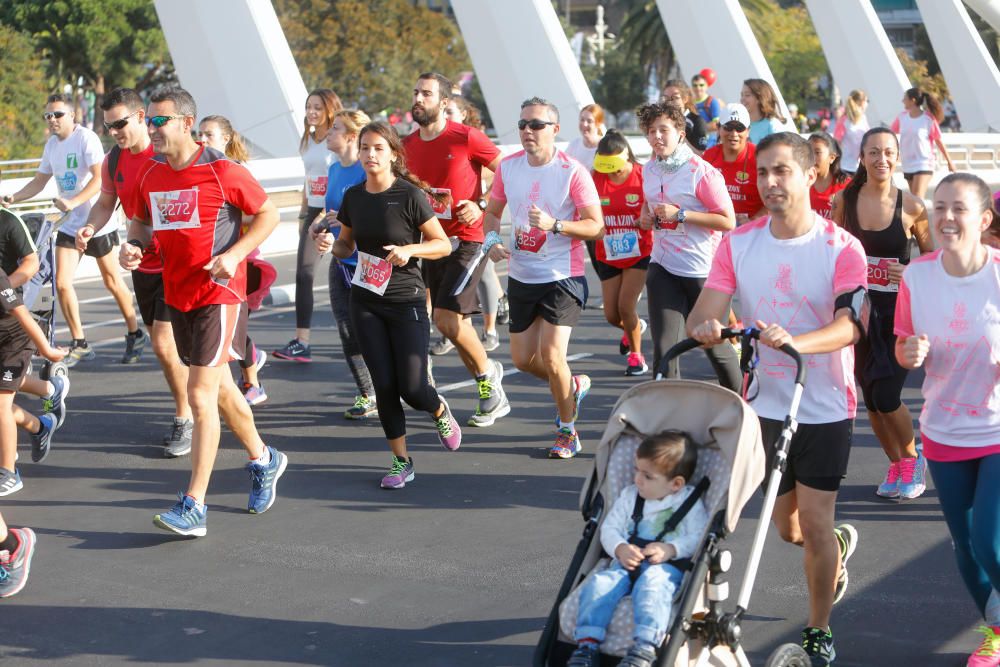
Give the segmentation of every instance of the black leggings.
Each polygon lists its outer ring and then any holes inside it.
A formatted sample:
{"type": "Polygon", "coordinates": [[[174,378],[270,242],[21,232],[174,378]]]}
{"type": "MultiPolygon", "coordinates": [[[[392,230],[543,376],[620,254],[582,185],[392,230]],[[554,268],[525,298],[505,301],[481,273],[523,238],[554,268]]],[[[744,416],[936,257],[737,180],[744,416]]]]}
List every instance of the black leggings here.
{"type": "Polygon", "coordinates": [[[299,241],[297,251],[296,274],[295,309],[296,317],[296,328],[303,329],[310,329],[314,306],[314,297],[313,292],[315,273],[315,269],[319,256],[313,241],[310,237],[309,228],[319,215],[323,212],[323,208],[307,207],[304,218],[300,215],[299,241]]]}
{"type": "Polygon", "coordinates": [[[885,414],[894,412],[902,405],[901,394],[909,371],[900,366],[895,357],[894,315],[896,298],[895,294],[875,293],[870,294],[873,317],[870,321],[874,323],[869,331],[867,339],[863,335],[855,347],[855,376],[860,387],[866,409],[870,411],[885,414]],[[870,379],[873,374],[881,376],[874,380],[870,379]]]}
{"type": "Polygon", "coordinates": [[[428,381],[428,350],[430,339],[430,326],[425,301],[372,303],[364,298],[357,298],[358,290],[354,289],[350,301],[350,317],[361,351],[374,385],[380,420],[387,439],[392,440],[406,435],[405,415],[400,398],[416,410],[432,414],[438,411],[441,401],[435,389],[428,381]]]}
{"type": "MultiPolygon", "coordinates": [[[[647,272],[646,285],[650,328],[654,347],[654,369],[659,370],[660,361],[668,350],[675,344],[686,338],[685,321],[696,301],[705,282],[705,278],[684,277],[673,274],[660,265],[651,262],[647,272]]],[[[736,392],[740,391],[742,380],[736,353],[730,344],[724,343],[705,350],[721,385],[736,392]]],[[[678,358],[669,363],[666,377],[680,378],[678,358]]]]}

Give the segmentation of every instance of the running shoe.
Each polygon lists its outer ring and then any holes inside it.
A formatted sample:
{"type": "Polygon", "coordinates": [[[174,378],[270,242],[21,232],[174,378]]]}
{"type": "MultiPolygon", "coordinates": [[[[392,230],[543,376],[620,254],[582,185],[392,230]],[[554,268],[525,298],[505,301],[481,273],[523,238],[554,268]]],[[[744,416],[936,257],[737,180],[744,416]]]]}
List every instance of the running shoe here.
{"type": "Polygon", "coordinates": [[[261,384],[256,386],[248,382],[243,382],[241,386],[241,391],[248,405],[252,407],[262,403],[266,401],[268,397],[265,390],[261,384]]]}
{"type": "Polygon", "coordinates": [[[481,340],[485,351],[490,352],[499,348],[500,344],[498,335],[496,331],[491,332],[483,332],[480,340],[481,340]]]}
{"type": "Polygon", "coordinates": [[[96,359],[96,354],[93,349],[89,344],[82,346],[78,346],[74,344],[67,355],[63,358],[66,366],[71,368],[82,361],[90,361],[96,359]]]}
{"type": "Polygon", "coordinates": [[[500,325],[508,325],[510,320],[509,307],[509,301],[507,295],[503,294],[498,301],[498,309],[496,322],[500,325]]]}
{"type": "Polygon", "coordinates": [[[39,463],[45,460],[49,453],[51,446],[53,434],[57,428],[57,422],[53,415],[49,414],[44,414],[39,417],[40,427],[39,431],[31,435],[31,457],[33,462],[39,463]]]}
{"type": "Polygon", "coordinates": [[[198,509],[195,499],[190,496],[178,493],[178,502],[168,511],[154,516],[153,523],[156,527],[185,536],[205,536],[207,532],[207,504],[198,509]]]}
{"type": "MultiPolygon", "coordinates": [[[[976,630],[982,633],[984,637],[978,649],[971,654],[967,662],[967,667],[997,667],[1000,663],[1000,627],[994,626],[981,626],[976,630]]],[[[2,558],[2,552],[0,552],[0,558],[2,558]]]]}
{"type": "Polygon", "coordinates": [[[148,334],[140,328],[133,334],[128,332],[125,337],[126,347],[121,360],[121,364],[133,364],[139,361],[142,355],[144,348],[149,340],[148,334]]]}
{"type": "MultiPolygon", "coordinates": [[[[619,343],[619,354],[624,356],[630,353],[630,345],[628,339],[627,334],[623,333],[622,337],[619,343]]],[[[645,333],[648,327],[646,320],[640,318],[639,322],[640,324],[640,336],[645,333]]]]}
{"type": "Polygon", "coordinates": [[[807,627],[802,630],[802,646],[810,658],[811,664],[815,667],[825,667],[834,663],[836,655],[834,645],[832,632],[813,627],[807,627]]]}
{"type": "Polygon", "coordinates": [[[263,368],[266,363],[267,359],[267,353],[263,350],[258,347],[254,346],[255,356],[255,366],[257,371],[259,371],[263,368]]]}
{"type": "Polygon", "coordinates": [[[579,645],[570,657],[569,661],[566,663],[566,667],[600,667],[600,654],[598,645],[590,642],[579,645]]]}
{"type": "Polygon", "coordinates": [[[248,503],[248,511],[252,514],[261,514],[267,511],[273,504],[276,498],[276,488],[278,480],[285,471],[287,464],[287,456],[269,446],[265,446],[271,456],[270,461],[266,466],[253,462],[247,463],[247,469],[251,478],[252,485],[248,503]]]}
{"type": "Polygon", "coordinates": [[[479,392],[479,400],[476,411],[469,419],[467,425],[475,427],[484,427],[492,425],[498,419],[510,413],[510,404],[502,387],[503,369],[501,363],[495,360],[489,360],[490,372],[481,378],[476,378],[479,392]]]}
{"type": "Polygon", "coordinates": [[[0,496],[5,496],[13,494],[23,488],[23,484],[18,470],[11,471],[7,469],[0,467],[0,496]]]}
{"type": "Polygon", "coordinates": [[[35,533],[29,528],[10,528],[9,532],[17,536],[19,543],[17,548],[12,552],[0,551],[0,598],[8,598],[20,592],[24,587],[29,577],[31,561],[34,553],[36,542],[35,533]]]}
{"type": "Polygon", "coordinates": [[[164,456],[173,458],[183,456],[190,452],[192,446],[193,420],[189,419],[181,419],[174,417],[170,433],[164,441],[164,456]]]}
{"type": "Polygon", "coordinates": [[[898,492],[901,499],[914,499],[922,495],[926,489],[925,479],[927,464],[922,452],[918,451],[917,458],[904,458],[900,460],[899,465],[900,472],[898,492]]]}
{"type": "Polygon", "coordinates": [[[582,446],[577,432],[566,427],[558,429],[556,440],[549,453],[549,458],[567,459],[572,458],[581,451],[582,446]]]}
{"type": "Polygon", "coordinates": [[[876,494],[880,497],[894,499],[900,497],[899,481],[900,479],[900,461],[890,462],[890,463],[884,479],[879,485],[876,490],[876,494]]]}
{"type": "Polygon", "coordinates": [[[833,603],[836,604],[843,598],[849,583],[849,577],[847,567],[847,563],[856,549],[859,537],[857,530],[850,524],[845,523],[835,527],[834,531],[837,541],[841,559],[841,564],[840,571],[837,578],[835,588],[835,595],[833,603]]]}
{"type": "Polygon", "coordinates": [[[638,353],[630,352],[627,359],[627,365],[625,373],[626,376],[637,376],[642,375],[648,372],[648,367],[642,354],[638,353]]]}
{"type": "Polygon", "coordinates": [[[591,380],[586,374],[572,376],[574,391],[575,408],[572,421],[575,422],[579,419],[580,408],[582,401],[589,392],[591,385],[591,380]]]}
{"type": "Polygon", "coordinates": [[[414,469],[412,458],[408,459],[393,456],[392,464],[388,472],[382,479],[380,485],[384,489],[400,489],[415,478],[414,469]]]}
{"type": "Polygon", "coordinates": [[[455,348],[454,344],[448,339],[442,335],[439,340],[429,347],[429,354],[436,356],[443,356],[455,348]]]}
{"type": "Polygon", "coordinates": [[[643,646],[633,645],[628,651],[623,659],[618,663],[619,667],[651,667],[656,660],[657,656],[655,650],[648,646],[643,646]]]}
{"type": "Polygon", "coordinates": [[[360,395],[355,397],[355,402],[344,414],[344,418],[354,420],[364,419],[378,414],[378,411],[375,397],[360,395]]]}
{"type": "Polygon", "coordinates": [[[310,346],[296,339],[293,339],[283,347],[271,353],[275,358],[304,363],[308,363],[312,361],[310,346]]]}
{"type": "Polygon", "coordinates": [[[42,403],[43,411],[55,418],[55,425],[56,429],[60,428],[64,422],[66,409],[65,400],[68,395],[70,388],[70,381],[68,376],[55,375],[49,378],[49,382],[53,385],[53,393],[48,397],[43,398],[42,403]]]}
{"type": "Polygon", "coordinates": [[[441,397],[441,403],[444,409],[440,416],[434,417],[434,421],[439,437],[441,444],[447,449],[451,451],[458,450],[461,444],[462,434],[460,427],[457,421],[454,417],[447,402],[441,397]]]}

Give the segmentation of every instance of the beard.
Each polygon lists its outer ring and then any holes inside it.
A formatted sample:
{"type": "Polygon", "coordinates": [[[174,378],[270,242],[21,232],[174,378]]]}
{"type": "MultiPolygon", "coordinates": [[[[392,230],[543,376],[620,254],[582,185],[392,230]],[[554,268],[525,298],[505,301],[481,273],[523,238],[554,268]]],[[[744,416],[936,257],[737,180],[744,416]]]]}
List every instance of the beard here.
{"type": "Polygon", "coordinates": [[[437,122],[440,116],[441,112],[440,108],[431,108],[421,107],[414,105],[411,109],[411,114],[415,122],[422,127],[426,127],[437,122]]]}

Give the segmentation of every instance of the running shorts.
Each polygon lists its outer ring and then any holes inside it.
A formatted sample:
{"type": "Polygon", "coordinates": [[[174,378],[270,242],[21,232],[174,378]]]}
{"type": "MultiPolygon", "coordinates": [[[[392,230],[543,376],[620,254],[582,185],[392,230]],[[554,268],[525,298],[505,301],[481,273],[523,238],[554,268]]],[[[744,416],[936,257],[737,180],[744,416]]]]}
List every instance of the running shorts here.
{"type": "MultiPolygon", "coordinates": [[[[782,495],[794,489],[796,482],[808,487],[825,491],[837,491],[847,471],[853,431],[853,418],[837,422],[817,424],[799,424],[791,442],[788,458],[788,464],[779,484],[778,495],[782,495]]],[[[769,473],[776,445],[781,433],[783,421],[759,418],[769,473]]]]}
{"type": "Polygon", "coordinates": [[[170,322],[171,318],[168,307],[164,300],[164,289],[162,273],[145,273],[138,271],[132,271],[132,279],[134,292],[142,320],[147,327],[152,327],[154,321],[170,322]]]}
{"type": "Polygon", "coordinates": [[[20,324],[12,315],[0,320],[0,391],[17,391],[23,378],[30,369],[33,345],[29,337],[20,324]]]}
{"type": "MultiPolygon", "coordinates": [[[[611,265],[595,259],[592,265],[600,281],[604,282],[622,274],[625,269],[611,265]]],[[[630,269],[648,270],[650,261],[650,256],[642,258],[634,264],[625,268],[630,269]]]]}
{"type": "Polygon", "coordinates": [[[461,240],[450,255],[440,259],[423,261],[423,279],[431,294],[432,306],[464,315],[481,313],[477,289],[487,262],[491,261],[481,251],[482,243],[461,240]]]}
{"type": "Polygon", "coordinates": [[[508,287],[508,298],[510,318],[509,329],[511,333],[521,333],[528,329],[539,316],[552,325],[574,327],[579,320],[583,308],[578,300],[556,282],[536,284],[523,283],[509,278],[508,287]]]}
{"type": "Polygon", "coordinates": [[[248,311],[247,305],[243,304],[212,304],[186,312],[178,310],[168,305],[176,348],[183,364],[191,366],[214,367],[225,364],[230,361],[242,359],[246,346],[248,311]]]}
{"type": "MultiPolygon", "coordinates": [[[[86,249],[83,254],[97,259],[105,256],[113,250],[120,243],[117,231],[107,234],[91,238],[86,249]]],[[[59,247],[76,249],[76,240],[74,235],[66,234],[62,232],[57,232],[55,245],[59,247]]]]}

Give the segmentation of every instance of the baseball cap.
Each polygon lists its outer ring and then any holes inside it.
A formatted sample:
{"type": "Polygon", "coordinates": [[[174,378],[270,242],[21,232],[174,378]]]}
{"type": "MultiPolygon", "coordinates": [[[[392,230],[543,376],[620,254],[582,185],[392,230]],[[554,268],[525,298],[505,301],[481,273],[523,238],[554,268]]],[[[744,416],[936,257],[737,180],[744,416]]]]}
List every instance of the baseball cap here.
{"type": "Polygon", "coordinates": [[[730,123],[737,122],[747,129],[751,123],[749,113],[745,106],[739,103],[729,103],[726,107],[720,119],[720,126],[724,126],[730,123]]]}

